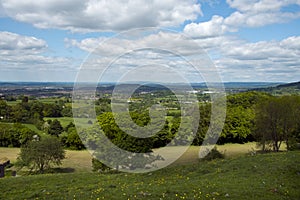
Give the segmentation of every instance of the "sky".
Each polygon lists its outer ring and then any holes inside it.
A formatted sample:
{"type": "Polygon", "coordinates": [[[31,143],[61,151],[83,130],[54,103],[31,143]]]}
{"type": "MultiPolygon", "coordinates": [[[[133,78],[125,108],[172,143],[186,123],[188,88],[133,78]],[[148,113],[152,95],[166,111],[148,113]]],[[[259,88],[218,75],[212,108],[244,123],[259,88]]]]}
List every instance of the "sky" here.
{"type": "MultiPolygon", "coordinates": [[[[103,0],[41,0],[37,1],[27,0],[0,0],[0,81],[28,81],[57,82],[76,82],[80,70],[87,65],[92,53],[97,59],[93,60],[93,64],[105,66],[120,55],[114,67],[106,71],[106,81],[114,80],[113,75],[119,73],[120,77],[135,67],[157,64],[156,69],[168,72],[162,65],[167,65],[171,67],[181,66],[181,72],[187,76],[196,74],[185,64],[183,59],[173,59],[166,55],[170,52],[176,52],[190,60],[196,59],[200,60],[204,54],[210,59],[221,80],[225,82],[292,82],[300,80],[300,0],[228,0],[224,1],[212,0],[117,0],[113,1],[103,0]],[[137,51],[137,49],[154,47],[156,52],[142,51],[137,51]],[[142,31],[138,28],[153,27],[157,31],[142,31]],[[164,59],[164,62],[157,63],[158,58],[164,59]],[[123,71],[128,66],[130,70],[123,71]]],[[[194,82],[201,81],[194,76],[189,80],[194,82]]],[[[146,73],[151,74],[150,66],[146,73]]],[[[86,80],[94,73],[85,76],[86,80]]]]}

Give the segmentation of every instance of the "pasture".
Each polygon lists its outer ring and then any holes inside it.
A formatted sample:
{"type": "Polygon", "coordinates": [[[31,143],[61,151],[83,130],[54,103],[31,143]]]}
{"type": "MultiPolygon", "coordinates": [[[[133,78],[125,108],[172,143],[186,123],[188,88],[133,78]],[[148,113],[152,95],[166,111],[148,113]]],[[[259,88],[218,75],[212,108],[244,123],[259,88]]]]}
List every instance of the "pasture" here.
{"type": "Polygon", "coordinates": [[[221,199],[246,200],[259,199],[264,200],[299,199],[300,195],[300,151],[286,152],[242,156],[220,160],[198,162],[190,164],[172,166],[156,171],[150,173],[140,174],[116,173],[112,174],[102,174],[89,172],[75,173],[66,173],[13,177],[4,178],[0,179],[0,185],[5,186],[0,188],[0,199],[108,199],[113,200],[126,199],[154,199],[221,199]]]}
{"type": "MultiPolygon", "coordinates": [[[[60,168],[68,170],[69,169],[75,172],[92,171],[91,162],[92,156],[87,150],[79,151],[66,150],[66,159],[64,159],[60,168]]],[[[251,151],[256,148],[256,143],[247,143],[245,144],[233,144],[217,145],[218,150],[225,154],[225,158],[232,158],[242,156],[247,154],[251,151]]],[[[200,147],[194,146],[190,146],[187,150],[181,157],[172,164],[172,166],[181,165],[191,164],[199,162],[198,156],[200,147]]],[[[5,157],[9,158],[13,162],[15,162],[20,150],[19,148],[8,148],[0,147],[0,157],[5,157]]],[[[165,151],[168,157],[172,158],[176,157],[178,150],[184,147],[167,147],[165,151]]]]}

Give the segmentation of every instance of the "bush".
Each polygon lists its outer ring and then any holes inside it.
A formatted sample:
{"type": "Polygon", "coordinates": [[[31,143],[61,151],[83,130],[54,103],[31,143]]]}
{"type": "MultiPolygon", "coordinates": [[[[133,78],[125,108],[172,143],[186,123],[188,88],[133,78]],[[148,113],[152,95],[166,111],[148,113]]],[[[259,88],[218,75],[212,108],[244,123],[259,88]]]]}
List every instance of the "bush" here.
{"type": "Polygon", "coordinates": [[[95,158],[93,158],[92,161],[92,165],[93,171],[102,172],[104,172],[112,170],[112,169],[101,162],[97,159],[95,158]]]}
{"type": "Polygon", "coordinates": [[[291,151],[296,150],[300,150],[300,144],[296,138],[292,137],[290,138],[289,139],[289,145],[287,146],[287,150],[291,151]]]}
{"type": "MultiPolygon", "coordinates": [[[[210,161],[216,159],[223,159],[225,158],[224,154],[219,151],[218,151],[216,147],[214,147],[205,157],[200,159],[201,160],[210,161]]],[[[207,150],[208,152],[208,149],[207,150]]]]}

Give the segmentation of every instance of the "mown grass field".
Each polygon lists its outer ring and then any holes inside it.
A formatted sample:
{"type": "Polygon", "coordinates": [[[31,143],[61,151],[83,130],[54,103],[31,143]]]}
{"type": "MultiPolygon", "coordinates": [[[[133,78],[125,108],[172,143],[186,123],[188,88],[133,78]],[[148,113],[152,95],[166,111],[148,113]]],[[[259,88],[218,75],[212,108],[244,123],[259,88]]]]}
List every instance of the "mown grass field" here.
{"type": "Polygon", "coordinates": [[[0,199],[108,199],[112,200],[129,199],[224,199],[254,199],[271,200],[291,199],[295,200],[300,199],[300,152],[287,152],[264,154],[252,156],[244,156],[211,161],[209,162],[203,161],[190,164],[173,166],[162,169],[151,173],[139,174],[118,173],[116,174],[102,174],[89,172],[56,174],[37,175],[18,177],[12,177],[0,179],[0,199]]]}

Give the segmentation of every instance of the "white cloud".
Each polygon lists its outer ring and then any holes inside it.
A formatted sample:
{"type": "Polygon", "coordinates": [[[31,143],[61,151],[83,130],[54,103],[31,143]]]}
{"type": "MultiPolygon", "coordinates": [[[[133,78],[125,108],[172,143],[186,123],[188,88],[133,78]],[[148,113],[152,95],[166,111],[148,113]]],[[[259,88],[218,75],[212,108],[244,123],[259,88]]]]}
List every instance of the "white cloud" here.
{"type": "Polygon", "coordinates": [[[9,32],[0,32],[0,68],[5,71],[15,69],[27,70],[30,69],[38,70],[41,69],[48,70],[55,69],[59,69],[62,67],[67,67],[71,64],[68,58],[60,57],[54,57],[42,55],[47,52],[48,45],[45,41],[34,37],[26,36],[13,33],[9,32]]]}
{"type": "Polygon", "coordinates": [[[224,24],[224,18],[220,16],[214,15],[210,21],[209,21],[197,24],[198,23],[191,23],[186,25],[183,32],[190,36],[196,38],[215,37],[221,35],[225,32],[227,28],[224,24]]]}
{"type": "Polygon", "coordinates": [[[187,24],[184,29],[184,32],[188,35],[195,38],[210,37],[215,37],[223,34],[227,32],[236,32],[239,28],[244,27],[261,27],[266,25],[280,23],[284,23],[294,19],[300,18],[300,10],[293,12],[283,11],[281,10],[287,6],[294,5],[300,5],[300,0],[288,0],[284,1],[280,0],[226,0],[229,6],[237,10],[229,16],[225,18],[221,16],[213,16],[210,21],[199,23],[195,23],[187,24]]]}
{"type": "Polygon", "coordinates": [[[300,51],[300,36],[293,36],[288,38],[287,38],[283,40],[280,42],[280,46],[284,48],[296,50],[300,51]]]}
{"type": "Polygon", "coordinates": [[[80,31],[84,32],[95,31],[111,31],[122,30],[139,27],[160,26],[177,26],[188,20],[195,20],[198,16],[202,14],[200,6],[195,0],[168,0],[164,1],[158,0],[127,0],[129,1],[121,0],[116,1],[100,0],[90,0],[86,1],[78,0],[42,0],[38,1],[26,0],[21,1],[17,0],[2,0],[2,5],[8,16],[22,22],[30,23],[39,28],[55,28],[73,31],[80,31]]]}
{"type": "Polygon", "coordinates": [[[300,37],[293,36],[280,41],[269,41],[271,42],[263,41],[254,43],[240,42],[233,46],[229,45],[224,45],[220,46],[220,52],[223,56],[215,62],[222,73],[227,79],[232,77],[232,80],[247,81],[251,80],[262,81],[295,81],[299,80],[300,68],[300,48],[296,45],[300,44],[300,37]]]}
{"type": "Polygon", "coordinates": [[[47,45],[45,41],[34,37],[24,36],[9,32],[0,32],[0,51],[1,49],[0,55],[10,55],[16,53],[31,54],[35,54],[43,52],[47,47],[47,45]]]}
{"type": "Polygon", "coordinates": [[[285,6],[287,6],[291,4],[300,4],[300,1],[298,0],[226,0],[226,1],[230,7],[238,10],[242,12],[249,12],[256,13],[267,12],[271,12],[280,11],[281,8],[285,6]]]}
{"type": "MultiPolygon", "coordinates": [[[[223,35],[214,37],[198,38],[192,42],[183,37],[179,34],[159,32],[159,33],[150,35],[137,39],[133,42],[126,39],[113,39],[102,47],[98,53],[102,54],[106,60],[101,61],[106,62],[113,59],[109,56],[109,52],[115,55],[122,52],[130,51],[142,46],[147,47],[156,47],[176,52],[180,50],[186,58],[192,59],[196,54],[199,59],[198,52],[195,43],[206,50],[220,71],[225,81],[295,81],[299,80],[300,68],[300,36],[295,36],[284,39],[280,41],[264,41],[249,43],[236,37],[223,35]]],[[[153,59],[158,59],[163,58],[162,52],[157,52],[150,54],[139,54],[132,62],[133,57],[128,59],[124,57],[118,60],[118,65],[143,65],[152,63],[153,59]]],[[[99,45],[105,38],[88,38],[80,41],[74,40],[65,40],[70,44],[82,49],[86,51],[90,51],[99,45]]],[[[174,66],[179,65],[186,67],[180,60],[171,59],[166,64],[174,66]]],[[[201,55],[206,56],[203,52],[201,55]]]]}
{"type": "Polygon", "coordinates": [[[234,0],[227,0],[228,5],[237,10],[224,20],[225,25],[233,27],[258,27],[270,24],[279,23],[283,23],[293,19],[300,18],[300,11],[296,12],[285,12],[281,9],[287,6],[296,4],[300,5],[300,0],[284,0],[286,1],[278,0],[238,0],[240,1],[234,0]]]}
{"type": "Polygon", "coordinates": [[[133,34],[134,37],[124,38],[109,38],[105,37],[95,38],[87,38],[80,41],[75,40],[66,38],[65,40],[66,46],[74,46],[88,52],[93,52],[96,48],[96,53],[101,54],[105,56],[114,55],[142,48],[147,48],[164,49],[170,51],[176,52],[180,52],[184,55],[195,54],[195,49],[200,47],[193,41],[188,39],[184,36],[178,33],[174,32],[168,32],[160,31],[151,33],[149,30],[147,35],[138,35],[143,33],[141,28],[140,30],[136,30],[133,34]]]}

